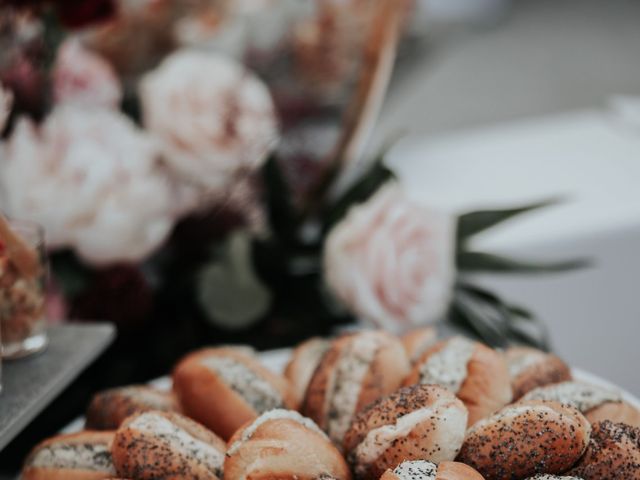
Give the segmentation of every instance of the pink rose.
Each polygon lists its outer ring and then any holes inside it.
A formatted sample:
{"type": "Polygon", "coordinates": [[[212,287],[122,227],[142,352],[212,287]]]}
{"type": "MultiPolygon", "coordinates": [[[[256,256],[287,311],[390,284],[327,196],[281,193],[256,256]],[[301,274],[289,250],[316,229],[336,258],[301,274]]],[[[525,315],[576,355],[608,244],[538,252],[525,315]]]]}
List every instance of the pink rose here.
{"type": "Polygon", "coordinates": [[[93,264],[102,264],[142,260],[161,245],[171,230],[175,221],[172,190],[169,180],[159,168],[159,152],[156,143],[120,112],[106,109],[82,109],[74,104],[55,107],[39,129],[24,117],[19,121],[4,148],[0,171],[0,208],[15,217],[33,220],[44,226],[49,244],[53,247],[71,247],[86,261],[93,264]]]}
{"type": "Polygon", "coordinates": [[[159,138],[167,165],[185,179],[214,192],[225,192],[237,179],[261,166],[278,137],[277,122],[273,103],[267,87],[256,77],[232,60],[216,54],[185,50],[180,50],[170,56],[157,68],[145,76],[140,85],[140,93],[145,127],[159,138]]]}
{"type": "Polygon", "coordinates": [[[118,79],[111,65],[98,55],[83,47],[77,39],[71,38],[63,43],[58,50],[53,72],[53,95],[56,103],[75,103],[84,106],[90,106],[117,107],[122,98],[122,89],[118,79]]]}
{"type": "Polygon", "coordinates": [[[326,242],[324,254],[324,265],[326,281],[335,294],[357,315],[382,327],[396,331],[402,331],[416,325],[434,321],[445,312],[450,300],[455,273],[454,262],[454,228],[452,219],[411,201],[396,182],[382,187],[367,203],[353,207],[342,221],[333,228],[326,242]]]}

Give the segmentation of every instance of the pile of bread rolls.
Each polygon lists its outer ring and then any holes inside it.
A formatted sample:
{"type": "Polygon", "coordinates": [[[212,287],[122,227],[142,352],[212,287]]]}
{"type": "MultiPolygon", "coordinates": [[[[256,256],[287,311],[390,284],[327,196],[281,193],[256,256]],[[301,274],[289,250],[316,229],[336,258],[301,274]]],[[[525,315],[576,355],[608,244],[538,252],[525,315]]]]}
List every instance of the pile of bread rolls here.
{"type": "Polygon", "coordinates": [[[312,339],[295,348],[283,376],[266,369],[247,347],[208,348],[187,355],[174,367],[172,392],[164,392],[143,386],[122,387],[96,394],[86,413],[86,431],[47,439],[34,449],[25,462],[21,478],[49,480],[119,479],[270,480],[469,480],[640,479],[640,413],[616,392],[572,380],[570,368],[557,356],[522,346],[501,352],[460,336],[438,341],[433,330],[428,328],[412,332],[401,338],[382,331],[359,331],[330,340],[312,339]]]}

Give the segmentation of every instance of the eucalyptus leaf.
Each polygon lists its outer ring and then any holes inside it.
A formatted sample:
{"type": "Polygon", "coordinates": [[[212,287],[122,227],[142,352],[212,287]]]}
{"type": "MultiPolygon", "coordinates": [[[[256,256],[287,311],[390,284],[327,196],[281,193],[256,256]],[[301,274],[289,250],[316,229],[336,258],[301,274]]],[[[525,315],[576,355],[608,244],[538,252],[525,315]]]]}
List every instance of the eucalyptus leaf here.
{"type": "Polygon", "coordinates": [[[264,316],[271,306],[272,296],[270,291],[257,276],[252,263],[252,245],[250,236],[242,231],[231,236],[225,246],[221,258],[206,265],[201,271],[198,279],[197,292],[199,302],[211,322],[219,327],[227,329],[241,329],[249,327],[264,316]]]}
{"type": "Polygon", "coordinates": [[[473,272],[512,273],[541,273],[560,272],[583,268],[589,265],[589,261],[582,259],[578,259],[548,263],[538,262],[528,262],[510,258],[494,254],[482,252],[463,251],[456,254],[456,261],[458,270],[466,273],[473,272]]]}
{"type": "Polygon", "coordinates": [[[344,217],[350,208],[356,204],[365,202],[383,185],[395,177],[394,173],[383,164],[381,156],[371,166],[369,170],[357,181],[325,212],[323,220],[323,232],[327,232],[344,217]]]}
{"type": "Polygon", "coordinates": [[[560,199],[549,199],[544,201],[520,207],[508,209],[483,210],[466,213],[461,215],[458,219],[457,235],[458,245],[462,245],[472,236],[486,230],[518,215],[558,203],[560,199]]]}

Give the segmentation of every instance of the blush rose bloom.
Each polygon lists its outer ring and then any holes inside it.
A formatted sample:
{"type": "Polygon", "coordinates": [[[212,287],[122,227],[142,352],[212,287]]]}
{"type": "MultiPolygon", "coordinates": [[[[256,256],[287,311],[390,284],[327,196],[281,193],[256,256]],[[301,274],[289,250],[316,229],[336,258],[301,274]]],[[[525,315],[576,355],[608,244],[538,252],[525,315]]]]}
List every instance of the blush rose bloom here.
{"type": "Polygon", "coordinates": [[[109,63],[100,56],[83,47],[78,39],[72,38],[62,43],[58,50],[53,71],[53,95],[55,103],[74,103],[84,106],[92,106],[116,108],[122,99],[122,88],[114,70],[109,63]]]}
{"type": "Polygon", "coordinates": [[[104,109],[82,109],[77,106],[66,105],[55,108],[39,129],[26,119],[20,120],[4,149],[0,169],[1,208],[14,217],[32,220],[44,225],[48,242],[53,247],[71,247],[86,261],[93,264],[104,264],[121,261],[138,261],[147,256],[165,240],[174,223],[171,184],[158,168],[159,151],[153,140],[138,129],[129,119],[118,112],[104,109]]]}
{"type": "Polygon", "coordinates": [[[324,270],[326,282],[339,299],[357,315],[384,328],[399,332],[415,326],[437,320],[445,311],[450,301],[455,274],[454,259],[454,226],[452,218],[429,209],[410,200],[396,182],[384,186],[365,203],[351,208],[346,217],[332,229],[325,245],[324,258],[324,270]]]}
{"type": "Polygon", "coordinates": [[[232,60],[217,54],[193,51],[186,49],[172,54],[156,69],[145,76],[139,87],[145,127],[159,138],[167,165],[185,179],[206,188],[210,191],[223,193],[232,186],[237,178],[260,167],[273,147],[278,136],[277,120],[273,103],[267,87],[256,77],[232,60]]]}

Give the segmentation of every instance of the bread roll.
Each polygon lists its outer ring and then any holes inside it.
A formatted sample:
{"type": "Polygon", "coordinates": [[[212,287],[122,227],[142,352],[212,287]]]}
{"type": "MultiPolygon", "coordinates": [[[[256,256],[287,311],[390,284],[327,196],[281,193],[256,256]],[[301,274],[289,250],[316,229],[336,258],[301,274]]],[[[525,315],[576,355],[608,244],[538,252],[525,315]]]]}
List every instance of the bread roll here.
{"type": "Polygon", "coordinates": [[[335,340],[320,362],[309,383],[302,410],[305,415],[311,418],[326,432],[334,443],[341,449],[344,435],[349,427],[355,414],[365,406],[382,396],[390,393],[398,388],[403,378],[409,371],[409,363],[401,341],[390,334],[380,331],[365,331],[345,336],[335,340]]]}
{"type": "Polygon", "coordinates": [[[284,372],[285,376],[289,381],[293,388],[299,402],[302,402],[308,385],[311,378],[322,357],[331,346],[331,341],[317,337],[307,340],[295,348],[284,372]]]}
{"type": "Polygon", "coordinates": [[[541,473],[558,474],[566,471],[581,457],[589,441],[590,425],[586,418],[576,409],[571,406],[549,401],[527,401],[508,406],[492,416],[477,423],[468,430],[458,460],[475,468],[488,480],[506,480],[524,478],[541,473]]]}
{"type": "Polygon", "coordinates": [[[278,409],[265,413],[236,432],[230,440],[224,466],[224,480],[256,479],[269,480],[285,479],[312,480],[323,479],[346,480],[350,479],[350,473],[345,461],[333,444],[314,422],[294,411],[278,409]]]}
{"type": "Polygon", "coordinates": [[[640,479],[640,429],[625,424],[602,421],[593,424],[591,439],[586,452],[579,462],[568,474],[587,480],[616,479],[640,479]]]}
{"type": "Polygon", "coordinates": [[[409,387],[405,387],[386,397],[381,398],[358,413],[345,436],[344,449],[357,479],[377,479],[387,470],[406,460],[426,460],[437,463],[455,459],[463,443],[467,422],[467,411],[462,402],[446,389],[435,385],[416,385],[409,387]]]}
{"type": "Polygon", "coordinates": [[[409,359],[412,364],[416,362],[424,353],[438,341],[438,336],[436,328],[431,326],[428,326],[410,331],[401,338],[409,359]]]}
{"type": "Polygon", "coordinates": [[[164,392],[148,386],[138,385],[110,389],[98,393],[94,396],[86,412],[86,428],[97,430],[114,430],[118,428],[124,419],[136,412],[149,410],[180,411],[174,395],[170,392],[164,392]]]}
{"type": "Polygon", "coordinates": [[[455,462],[443,462],[438,465],[428,461],[422,460],[404,461],[394,468],[386,471],[380,480],[483,480],[483,477],[471,467],[461,463],[455,462]]]}
{"type": "Polygon", "coordinates": [[[584,480],[579,477],[569,476],[564,476],[552,475],[544,474],[540,474],[533,477],[530,477],[526,480],[584,480]]]}
{"type": "Polygon", "coordinates": [[[518,399],[528,392],[538,387],[571,380],[572,378],[570,369],[566,363],[556,355],[533,348],[527,347],[512,347],[506,350],[505,355],[511,380],[514,401],[518,399]]]}
{"type": "Polygon", "coordinates": [[[505,360],[502,355],[480,343],[458,336],[439,342],[427,351],[414,365],[410,375],[404,380],[404,385],[421,384],[436,384],[447,388],[463,401],[469,412],[468,423],[471,425],[499,409],[511,401],[512,396],[510,380],[505,360]]]}
{"type": "Polygon", "coordinates": [[[113,462],[119,476],[141,480],[151,480],[155,479],[178,480],[187,478],[195,480],[217,480],[222,478],[222,471],[226,446],[224,442],[212,432],[188,418],[174,412],[147,411],[135,414],[124,421],[120,428],[116,431],[112,447],[113,462]]]}
{"type": "Polygon", "coordinates": [[[271,409],[284,407],[296,409],[297,405],[294,392],[286,379],[268,370],[254,357],[234,348],[208,348],[190,354],[178,363],[173,373],[173,387],[185,414],[199,422],[226,440],[243,424],[254,419],[259,415],[271,409]]]}
{"type": "Polygon", "coordinates": [[[619,392],[603,387],[579,381],[568,381],[535,389],[524,396],[523,400],[551,400],[570,404],[582,412],[591,423],[604,420],[625,423],[640,428],[640,411],[623,400],[619,392]]]}
{"type": "Polygon", "coordinates": [[[114,432],[103,432],[83,431],[78,433],[58,435],[44,441],[35,447],[28,456],[25,462],[21,476],[22,480],[99,480],[117,476],[110,450],[114,432]]]}

